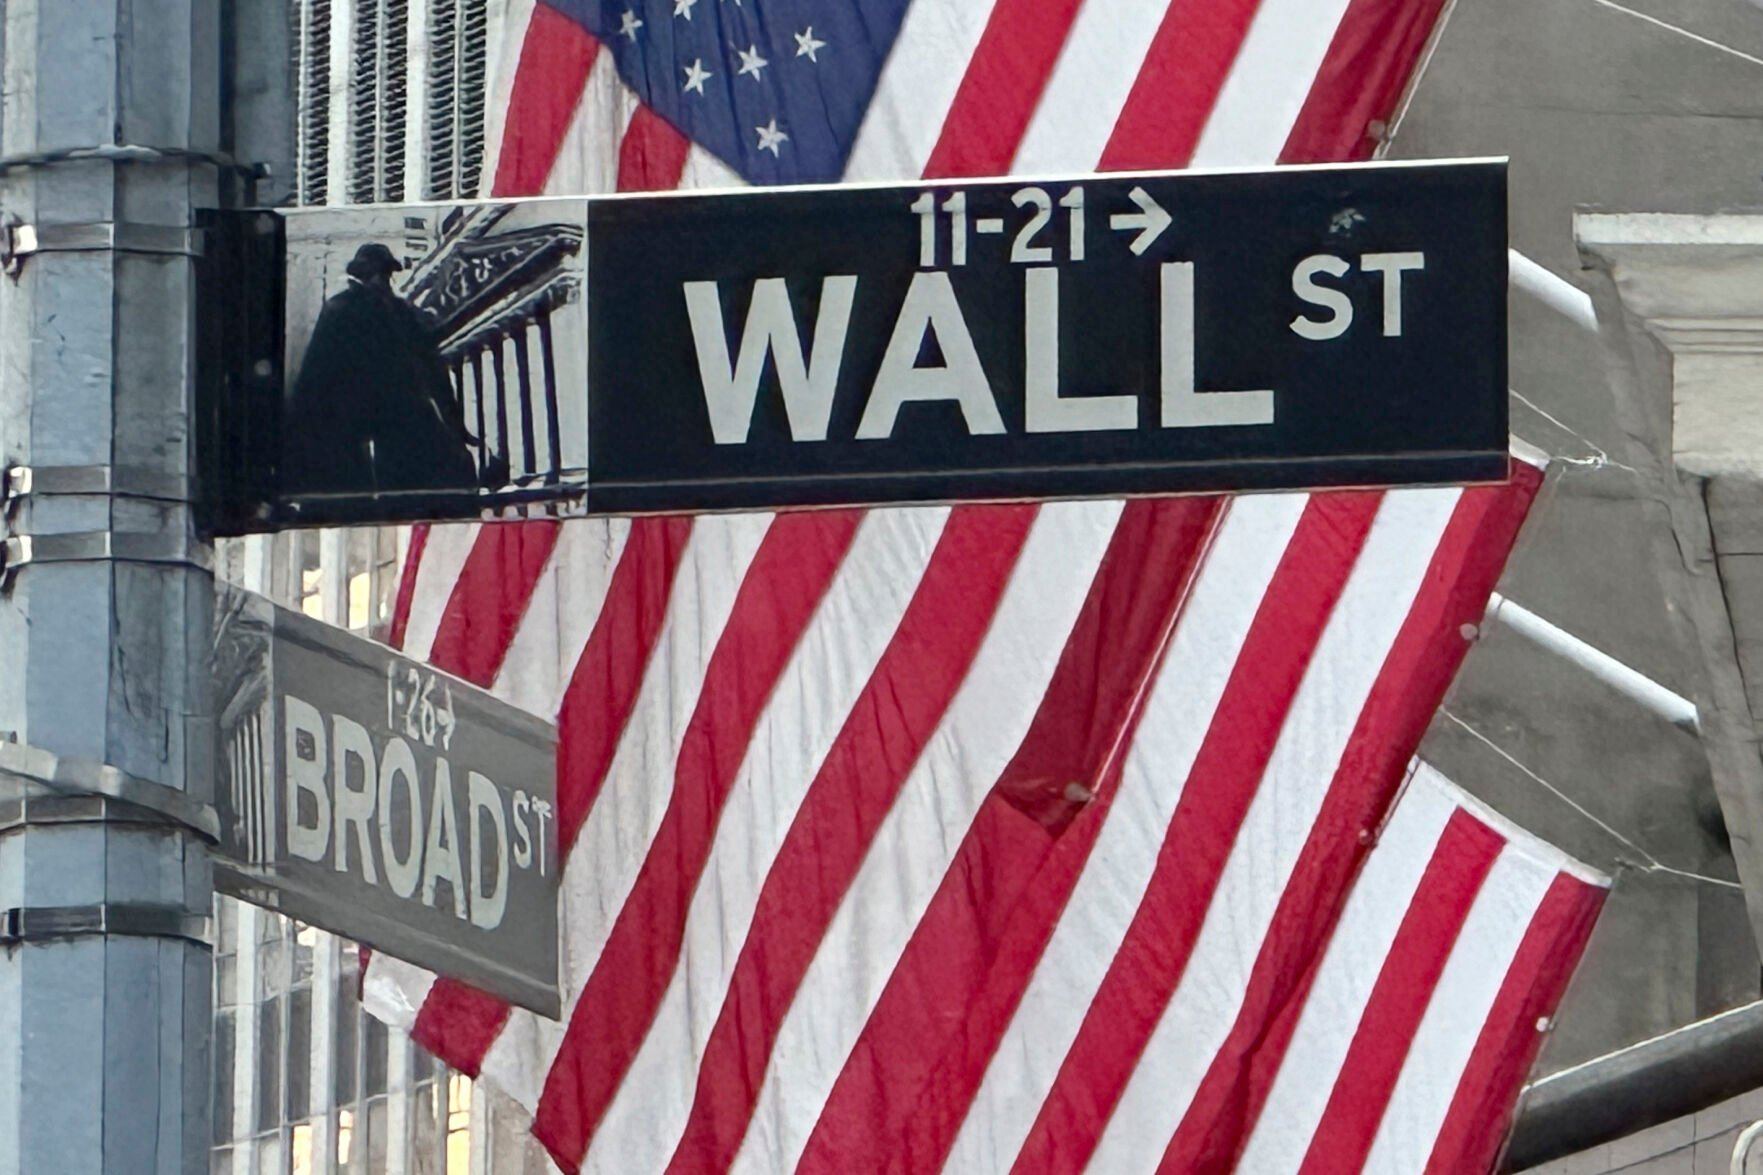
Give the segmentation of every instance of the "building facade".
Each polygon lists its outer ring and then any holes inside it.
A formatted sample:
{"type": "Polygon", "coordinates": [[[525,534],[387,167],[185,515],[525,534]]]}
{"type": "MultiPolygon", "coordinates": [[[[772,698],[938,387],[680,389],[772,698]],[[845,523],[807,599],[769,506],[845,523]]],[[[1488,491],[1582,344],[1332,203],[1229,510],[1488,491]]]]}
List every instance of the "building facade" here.
{"type": "MultiPolygon", "coordinates": [[[[542,1152],[528,1137],[524,1115],[466,1076],[449,1070],[400,1031],[366,1014],[360,1003],[361,948],[352,941],[223,895],[216,897],[213,1011],[212,1171],[217,1175],[526,1175],[550,1169],[542,1152]]],[[[218,554],[222,576],[363,636],[384,636],[408,532],[383,528],[294,532],[225,542],[218,554]]]]}
{"type": "MultiPolygon", "coordinates": [[[[216,897],[212,1170],[239,1173],[367,1172],[502,1175],[547,1170],[547,1161],[509,1105],[433,1058],[402,1033],[365,1014],[360,1003],[361,947],[322,930],[224,896],[216,897]]],[[[237,16],[227,56],[241,85],[234,115],[243,153],[270,161],[271,178],[255,193],[259,202],[310,206],[474,197],[483,185],[488,70],[508,0],[290,0],[237,16]]],[[[217,554],[219,575],[358,634],[384,637],[408,530],[382,528],[298,532],[222,542],[217,554]]],[[[434,243],[424,238],[405,243],[407,253],[419,257],[434,243]]]]}

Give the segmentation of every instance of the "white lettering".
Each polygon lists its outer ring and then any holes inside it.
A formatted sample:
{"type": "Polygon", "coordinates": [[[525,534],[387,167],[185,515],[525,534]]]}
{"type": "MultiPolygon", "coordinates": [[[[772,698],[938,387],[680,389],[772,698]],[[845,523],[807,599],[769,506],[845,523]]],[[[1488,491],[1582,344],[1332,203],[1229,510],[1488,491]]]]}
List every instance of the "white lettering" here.
{"type": "Polygon", "coordinates": [[[527,819],[530,803],[528,796],[524,791],[516,791],[512,801],[512,819],[515,835],[513,858],[517,867],[524,869],[530,867],[533,861],[533,848],[531,832],[527,819]]]}
{"type": "Polygon", "coordinates": [[[330,802],[325,782],[326,749],[327,743],[323,717],[314,706],[290,694],[284,695],[285,757],[287,778],[286,815],[288,850],[292,855],[313,862],[322,861],[329,843],[331,824],[330,802]],[[301,820],[301,796],[311,797],[314,813],[310,825],[301,820]],[[311,755],[301,753],[304,744],[311,755]]]}
{"type": "Polygon", "coordinates": [[[333,757],[332,762],[335,811],[337,824],[334,851],[334,868],[339,872],[347,872],[349,865],[348,828],[353,825],[362,860],[361,871],[367,884],[377,884],[377,872],[371,848],[369,828],[375,808],[377,792],[376,758],[370,736],[364,726],[338,714],[333,717],[332,740],[333,757]],[[350,786],[349,763],[351,759],[360,764],[361,784],[359,788],[350,786]]]}
{"type": "Polygon", "coordinates": [[[531,808],[537,830],[535,841],[537,853],[537,868],[540,876],[545,876],[547,871],[546,847],[548,839],[546,831],[552,812],[550,803],[538,797],[533,797],[531,808]]]}
{"type": "Polygon", "coordinates": [[[379,838],[383,865],[388,885],[401,898],[411,898],[420,879],[422,868],[423,808],[417,765],[413,751],[404,739],[394,736],[388,742],[382,755],[379,772],[379,838]],[[401,854],[394,842],[395,785],[403,780],[408,809],[407,842],[401,854]]]}
{"type": "Polygon", "coordinates": [[[916,272],[907,292],[856,435],[857,439],[884,439],[891,436],[901,404],[908,402],[953,400],[959,404],[970,435],[997,434],[1005,431],[989,384],[947,274],[936,271],[916,272]],[[915,364],[927,330],[934,331],[944,357],[944,367],[919,368],[915,364]]]}
{"type": "Polygon", "coordinates": [[[1200,391],[1196,389],[1194,342],[1194,268],[1191,262],[1176,262],[1161,265],[1161,424],[1164,428],[1257,425],[1271,424],[1274,419],[1274,393],[1270,390],[1200,391]]]}
{"type": "Polygon", "coordinates": [[[487,930],[496,928],[502,920],[507,905],[509,864],[507,825],[500,792],[488,778],[475,771],[468,774],[471,840],[471,893],[470,916],[474,925],[487,930]],[[494,854],[496,882],[488,893],[483,888],[484,868],[490,853],[494,854]],[[486,847],[482,815],[486,811],[490,814],[495,831],[494,840],[486,847]]]}
{"type": "Polygon", "coordinates": [[[437,882],[444,878],[451,887],[455,915],[462,919],[467,917],[465,876],[461,856],[462,848],[459,838],[459,824],[449,765],[445,759],[437,760],[432,812],[430,817],[423,861],[422,901],[431,907],[436,905],[437,882]]]}
{"type": "Polygon", "coordinates": [[[1292,281],[1294,293],[1306,303],[1331,310],[1331,318],[1320,322],[1301,316],[1294,318],[1290,325],[1293,332],[1311,341],[1324,341],[1340,337],[1351,326],[1354,315],[1353,303],[1343,291],[1317,284],[1316,274],[1325,273],[1338,278],[1346,274],[1351,269],[1347,262],[1333,255],[1319,254],[1304,258],[1294,270],[1292,281]]]}
{"type": "Polygon", "coordinates": [[[1025,426],[1028,433],[1098,431],[1136,428],[1138,421],[1138,401],[1132,395],[1060,397],[1058,271],[1051,267],[1028,269],[1025,274],[1025,426]]]}
{"type": "Polygon", "coordinates": [[[812,351],[806,364],[786,284],[781,277],[756,281],[742,334],[738,359],[731,365],[718,283],[711,281],[686,282],[683,286],[713,438],[717,444],[738,444],[747,441],[767,356],[775,363],[793,441],[825,440],[858,278],[854,276],[827,276],[823,281],[812,351]]]}
{"type": "Polygon", "coordinates": [[[1425,269],[1425,255],[1419,252],[1368,253],[1360,259],[1363,271],[1379,273],[1383,279],[1383,336],[1398,337],[1403,334],[1403,272],[1425,269]]]}

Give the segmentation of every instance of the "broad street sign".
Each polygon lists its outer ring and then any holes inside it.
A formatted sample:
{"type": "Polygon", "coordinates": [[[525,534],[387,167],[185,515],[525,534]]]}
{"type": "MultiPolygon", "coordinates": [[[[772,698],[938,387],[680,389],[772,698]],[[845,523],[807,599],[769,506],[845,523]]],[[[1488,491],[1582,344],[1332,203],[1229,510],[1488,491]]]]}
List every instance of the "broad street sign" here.
{"type": "Polygon", "coordinates": [[[252,214],[215,260],[249,296],[234,300],[232,346],[212,349],[227,376],[213,379],[220,529],[259,529],[321,521],[519,514],[544,501],[565,512],[630,513],[988,499],[1046,498],[1500,480],[1507,467],[1505,165],[1500,160],[809,188],[252,214]]]}
{"type": "Polygon", "coordinates": [[[221,749],[216,791],[221,831],[216,887],[451,976],[554,1018],[558,1013],[555,727],[457,679],[236,587],[219,587],[213,660],[221,749]]]}

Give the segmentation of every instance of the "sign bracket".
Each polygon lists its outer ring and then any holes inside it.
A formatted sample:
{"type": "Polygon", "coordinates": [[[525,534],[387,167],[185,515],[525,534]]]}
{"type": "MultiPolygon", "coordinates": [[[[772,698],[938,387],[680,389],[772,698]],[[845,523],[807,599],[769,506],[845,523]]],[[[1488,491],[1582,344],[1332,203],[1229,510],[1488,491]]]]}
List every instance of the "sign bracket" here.
{"type": "Polygon", "coordinates": [[[99,903],[80,906],[11,907],[0,911],[0,946],[52,939],[95,936],[168,937],[185,939],[204,946],[212,946],[210,918],[204,915],[190,915],[180,907],[146,903],[99,903]]]}
{"type": "Polygon", "coordinates": [[[25,223],[9,213],[0,229],[0,267],[15,280],[27,259],[36,254],[52,252],[117,252],[201,257],[203,253],[202,230],[187,227],[128,222],[89,222],[68,224],[38,225],[25,223]]]}
{"type": "Polygon", "coordinates": [[[20,535],[7,538],[0,547],[0,589],[6,587],[19,569],[32,564],[102,562],[108,561],[188,566],[212,572],[212,561],[183,536],[95,531],[41,535],[20,535]]]}
{"type": "Polygon", "coordinates": [[[0,486],[0,500],[8,504],[27,497],[74,496],[112,496],[180,503],[189,500],[184,479],[141,467],[98,465],[37,466],[17,465],[9,467],[0,486]]]}

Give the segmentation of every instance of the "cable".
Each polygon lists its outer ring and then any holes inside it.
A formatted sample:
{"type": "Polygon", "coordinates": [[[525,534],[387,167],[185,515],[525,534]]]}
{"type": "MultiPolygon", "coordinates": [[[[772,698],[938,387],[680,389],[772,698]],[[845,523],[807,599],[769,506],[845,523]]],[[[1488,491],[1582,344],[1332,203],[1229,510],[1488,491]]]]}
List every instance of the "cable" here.
{"type": "Polygon", "coordinates": [[[1448,709],[1441,706],[1442,714],[1527,777],[1555,796],[1608,835],[1644,859],[1639,862],[1622,860],[1622,864],[1646,873],[1664,873],[1724,888],[1744,890],[1741,884],[1692,872],[1664,864],[1648,851],[1587,809],[1559,788],[1552,784],[1448,709]]]}
{"type": "Polygon", "coordinates": [[[1509,388],[1509,395],[1553,425],[1586,446],[1591,452],[1590,456],[1575,457],[1551,454],[1550,460],[1560,462],[1565,465],[1591,469],[1616,468],[1638,476],[1643,476],[1638,469],[1615,460],[1598,444],[1515,390],[1509,388]]]}
{"type": "Polygon", "coordinates": [[[1651,24],[1716,50],[1755,64],[1763,65],[1763,59],[1723,43],[1701,35],[1646,13],[1635,10],[1610,0],[1592,0],[1593,3],[1651,24]]]}

